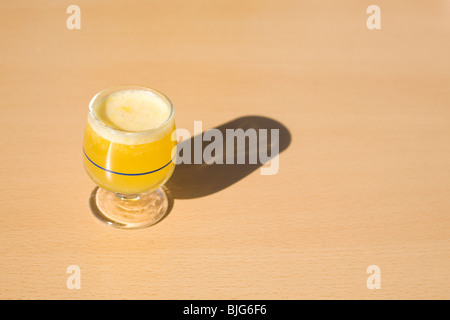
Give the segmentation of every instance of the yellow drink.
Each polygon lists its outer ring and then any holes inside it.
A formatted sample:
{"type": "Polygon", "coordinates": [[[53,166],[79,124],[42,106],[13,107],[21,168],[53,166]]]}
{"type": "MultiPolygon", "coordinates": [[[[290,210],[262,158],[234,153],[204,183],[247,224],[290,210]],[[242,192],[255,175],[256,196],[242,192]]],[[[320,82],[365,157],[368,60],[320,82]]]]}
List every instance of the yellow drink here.
{"type": "Polygon", "coordinates": [[[144,193],[150,191],[155,190],[169,179],[175,167],[175,122],[170,102],[165,101],[163,97],[148,91],[136,89],[126,89],[106,95],[102,98],[94,97],[91,103],[83,144],[84,154],[84,166],[90,178],[102,188],[115,193],[128,194],[144,193]]]}

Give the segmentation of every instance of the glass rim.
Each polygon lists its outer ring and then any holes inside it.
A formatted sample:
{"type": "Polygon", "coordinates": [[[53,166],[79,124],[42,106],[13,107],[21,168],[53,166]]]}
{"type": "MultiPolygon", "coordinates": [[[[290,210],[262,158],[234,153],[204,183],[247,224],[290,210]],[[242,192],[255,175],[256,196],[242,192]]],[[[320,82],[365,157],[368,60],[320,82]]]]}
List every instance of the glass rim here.
{"type": "Polygon", "coordinates": [[[163,93],[157,90],[153,89],[149,87],[137,85],[120,85],[116,86],[112,86],[102,90],[93,96],[89,103],[89,115],[92,116],[95,121],[103,127],[116,133],[131,135],[135,134],[138,135],[152,132],[157,131],[173,119],[174,113],[174,107],[170,99],[163,93]],[[156,127],[144,130],[136,131],[130,131],[114,128],[108,125],[98,118],[94,112],[93,107],[98,98],[116,92],[129,89],[133,89],[146,91],[154,94],[159,97],[163,99],[170,108],[170,113],[166,120],[160,124],[156,127]]]}

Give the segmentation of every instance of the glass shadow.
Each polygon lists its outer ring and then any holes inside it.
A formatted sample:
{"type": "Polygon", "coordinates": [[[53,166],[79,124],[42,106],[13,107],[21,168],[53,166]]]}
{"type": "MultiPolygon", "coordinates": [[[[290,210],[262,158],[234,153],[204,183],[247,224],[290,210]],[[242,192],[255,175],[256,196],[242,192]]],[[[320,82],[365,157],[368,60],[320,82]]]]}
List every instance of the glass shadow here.
{"type": "Polygon", "coordinates": [[[190,163],[181,163],[177,165],[173,174],[165,186],[170,196],[175,199],[190,199],[202,197],[218,192],[232,185],[270,161],[289,146],[291,141],[291,135],[288,129],[281,123],[273,119],[261,116],[244,116],[225,123],[215,128],[223,135],[223,142],[222,155],[215,155],[223,158],[223,164],[215,163],[207,164],[203,158],[201,164],[194,164],[194,153],[195,144],[202,140],[202,155],[208,146],[214,142],[214,138],[211,138],[212,141],[203,141],[206,130],[199,135],[193,137],[178,144],[178,150],[184,152],[190,150],[191,159],[190,163]],[[226,139],[227,135],[227,129],[241,129],[246,132],[249,129],[255,129],[258,144],[249,143],[250,139],[246,138],[244,148],[235,148],[238,144],[235,138],[234,143],[235,147],[231,153],[227,150],[226,145],[231,142],[226,139]],[[278,129],[279,134],[278,147],[271,151],[271,129],[278,129]],[[264,164],[258,156],[256,163],[250,163],[250,159],[255,158],[266,146],[268,151],[264,164]],[[241,159],[245,153],[245,164],[237,164],[239,159],[241,159]],[[267,137],[260,134],[262,128],[267,130],[267,137]],[[233,164],[226,160],[234,159],[233,164]],[[259,144],[262,140],[263,147],[259,144]]]}

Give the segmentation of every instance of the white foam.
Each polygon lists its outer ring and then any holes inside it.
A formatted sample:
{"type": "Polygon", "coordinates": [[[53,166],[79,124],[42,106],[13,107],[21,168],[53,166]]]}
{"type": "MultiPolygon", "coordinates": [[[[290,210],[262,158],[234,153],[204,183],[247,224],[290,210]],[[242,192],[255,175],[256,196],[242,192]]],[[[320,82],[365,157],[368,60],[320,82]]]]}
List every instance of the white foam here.
{"type": "Polygon", "coordinates": [[[88,117],[88,123],[95,132],[105,139],[118,143],[130,145],[134,145],[152,142],[160,139],[170,132],[174,125],[174,119],[171,108],[170,102],[155,93],[142,89],[124,89],[122,90],[113,92],[97,99],[94,97],[91,111],[94,115],[90,113],[88,117]]]}

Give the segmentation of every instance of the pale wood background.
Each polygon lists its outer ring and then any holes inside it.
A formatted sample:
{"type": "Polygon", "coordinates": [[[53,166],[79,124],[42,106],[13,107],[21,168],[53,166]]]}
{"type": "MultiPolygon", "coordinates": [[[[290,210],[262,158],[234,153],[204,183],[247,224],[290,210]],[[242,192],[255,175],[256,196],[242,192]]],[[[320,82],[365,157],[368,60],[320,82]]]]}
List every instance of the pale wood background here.
{"type": "Polygon", "coordinates": [[[0,5],[0,89],[1,96],[0,155],[0,298],[7,299],[305,299],[390,299],[449,298],[450,135],[450,1],[206,1],[105,1],[29,1],[2,1],[0,5]],[[90,212],[87,200],[94,186],[82,167],[81,145],[89,100],[97,91],[117,84],[138,84],[153,87],[167,94],[175,104],[177,127],[193,130],[193,120],[202,120],[205,130],[242,116],[259,115],[277,119],[289,129],[293,141],[280,156],[279,174],[265,177],[257,171],[218,193],[194,199],[175,199],[173,209],[165,220],[151,228],[135,231],[111,229],[95,219],[90,212]],[[81,30],[66,29],[66,7],[73,3],[81,7],[81,30]],[[366,29],[366,8],[372,4],[380,5],[382,30],[366,29]],[[368,290],[366,268],[374,263],[381,268],[381,290],[368,290]],[[68,265],[81,267],[81,290],[69,290],[66,286],[68,265]]]}

